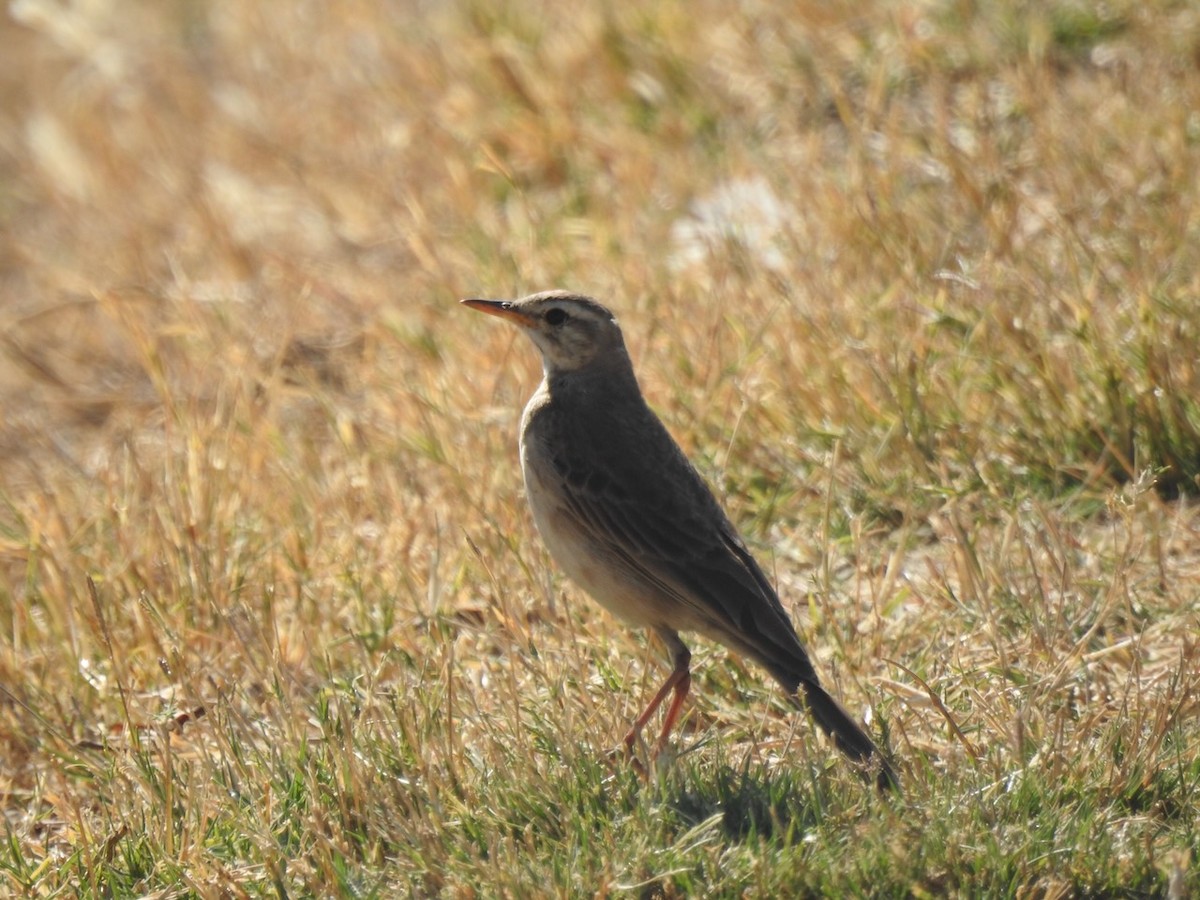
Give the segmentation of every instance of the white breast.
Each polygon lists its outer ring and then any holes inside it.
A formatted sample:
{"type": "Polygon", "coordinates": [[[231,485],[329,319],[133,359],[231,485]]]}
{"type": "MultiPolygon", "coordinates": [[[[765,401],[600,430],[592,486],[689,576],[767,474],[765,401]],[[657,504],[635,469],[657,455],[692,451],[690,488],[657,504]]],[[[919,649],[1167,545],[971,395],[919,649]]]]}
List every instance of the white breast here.
{"type": "Polygon", "coordinates": [[[564,501],[564,485],[552,462],[549,450],[540,439],[537,427],[531,420],[538,410],[534,403],[540,398],[536,394],[525,413],[521,439],[521,459],[527,497],[537,529],[552,557],[561,569],[596,601],[616,615],[635,625],[654,625],[658,620],[655,611],[661,602],[643,581],[626,572],[599,540],[583,526],[564,501]]]}

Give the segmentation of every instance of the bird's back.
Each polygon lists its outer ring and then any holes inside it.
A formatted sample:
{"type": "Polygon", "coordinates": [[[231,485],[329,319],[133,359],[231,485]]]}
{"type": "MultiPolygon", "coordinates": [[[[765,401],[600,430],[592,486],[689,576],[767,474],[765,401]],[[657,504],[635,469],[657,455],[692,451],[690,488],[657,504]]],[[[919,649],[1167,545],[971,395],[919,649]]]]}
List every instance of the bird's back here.
{"type": "Polygon", "coordinates": [[[814,672],[775,592],[704,481],[642,398],[631,372],[579,373],[546,380],[531,400],[522,421],[522,459],[529,498],[539,529],[558,563],[600,603],[637,624],[664,625],[673,630],[695,630],[759,661],[790,691],[814,672]],[[615,565],[624,578],[599,584],[615,565]],[[664,622],[650,620],[658,610],[664,622]]]}

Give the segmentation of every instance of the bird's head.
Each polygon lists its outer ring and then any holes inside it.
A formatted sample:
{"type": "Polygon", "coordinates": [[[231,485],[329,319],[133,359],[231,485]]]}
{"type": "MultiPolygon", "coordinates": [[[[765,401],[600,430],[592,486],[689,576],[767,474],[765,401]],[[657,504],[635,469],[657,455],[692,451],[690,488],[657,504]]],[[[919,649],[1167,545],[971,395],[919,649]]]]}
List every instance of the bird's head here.
{"type": "Polygon", "coordinates": [[[614,315],[600,303],[586,296],[556,290],[534,294],[518,300],[465,299],[461,302],[471,308],[512,321],[532,340],[541,353],[547,375],[564,374],[614,362],[628,364],[622,334],[614,315]]]}

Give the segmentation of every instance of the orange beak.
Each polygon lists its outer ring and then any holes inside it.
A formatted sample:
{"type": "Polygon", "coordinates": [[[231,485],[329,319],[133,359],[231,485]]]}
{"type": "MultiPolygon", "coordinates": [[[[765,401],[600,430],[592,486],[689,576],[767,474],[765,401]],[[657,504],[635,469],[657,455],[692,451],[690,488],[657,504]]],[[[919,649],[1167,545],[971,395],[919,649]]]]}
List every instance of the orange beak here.
{"type": "Polygon", "coordinates": [[[473,309],[511,321],[519,325],[526,326],[530,325],[532,320],[529,316],[518,309],[509,301],[470,298],[464,299],[460,303],[473,309]]]}

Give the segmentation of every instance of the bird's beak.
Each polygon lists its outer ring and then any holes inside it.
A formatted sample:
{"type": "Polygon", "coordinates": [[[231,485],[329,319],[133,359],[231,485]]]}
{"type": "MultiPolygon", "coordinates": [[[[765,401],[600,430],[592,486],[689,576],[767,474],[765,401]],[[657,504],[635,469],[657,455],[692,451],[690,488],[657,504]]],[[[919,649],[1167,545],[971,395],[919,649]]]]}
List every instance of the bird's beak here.
{"type": "Polygon", "coordinates": [[[461,300],[461,303],[473,309],[511,321],[519,325],[528,326],[532,323],[532,318],[519,309],[515,304],[510,301],[469,298],[461,300]]]}

